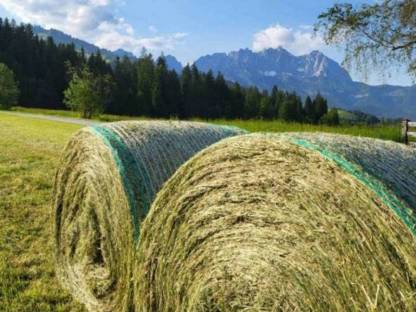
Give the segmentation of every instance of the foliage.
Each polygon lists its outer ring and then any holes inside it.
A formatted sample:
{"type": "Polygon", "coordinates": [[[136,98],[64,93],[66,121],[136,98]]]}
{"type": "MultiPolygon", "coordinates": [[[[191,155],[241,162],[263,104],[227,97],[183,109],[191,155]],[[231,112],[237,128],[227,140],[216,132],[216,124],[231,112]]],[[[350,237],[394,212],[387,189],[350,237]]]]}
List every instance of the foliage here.
{"type": "Polygon", "coordinates": [[[326,99],[324,99],[318,92],[318,94],[314,100],[313,101],[313,115],[311,116],[313,119],[315,123],[316,123],[321,120],[321,119],[328,111],[328,107],[326,99]]]}
{"type": "Polygon", "coordinates": [[[330,125],[331,126],[335,126],[340,124],[339,116],[338,111],[337,109],[332,109],[324,115],[322,117],[320,120],[322,124],[330,125]]]}
{"type": "Polygon", "coordinates": [[[406,64],[410,73],[416,77],[416,60],[415,56],[416,42],[416,2],[412,0],[384,0],[369,4],[365,4],[355,8],[352,4],[336,4],[323,13],[319,15],[319,21],[316,26],[316,30],[323,30],[325,41],[330,44],[345,45],[346,55],[344,63],[348,65],[354,64],[359,69],[369,70],[375,68],[387,69],[392,63],[401,65],[406,64]]]}
{"type": "Polygon", "coordinates": [[[65,97],[64,102],[73,110],[81,111],[81,117],[89,119],[94,115],[98,115],[103,112],[106,104],[111,93],[112,84],[112,80],[111,76],[107,75],[94,74],[94,73],[90,71],[88,67],[84,66],[81,70],[72,72],[72,78],[67,89],[64,92],[65,97]]]}
{"type": "Polygon", "coordinates": [[[0,63],[0,109],[8,109],[12,106],[17,104],[19,94],[19,90],[15,78],[13,71],[8,68],[4,63],[0,63]]]}
{"type": "Polygon", "coordinates": [[[312,100],[310,97],[311,96],[307,96],[305,100],[304,109],[305,117],[307,122],[313,123],[315,122],[315,118],[314,107],[312,100]]]}

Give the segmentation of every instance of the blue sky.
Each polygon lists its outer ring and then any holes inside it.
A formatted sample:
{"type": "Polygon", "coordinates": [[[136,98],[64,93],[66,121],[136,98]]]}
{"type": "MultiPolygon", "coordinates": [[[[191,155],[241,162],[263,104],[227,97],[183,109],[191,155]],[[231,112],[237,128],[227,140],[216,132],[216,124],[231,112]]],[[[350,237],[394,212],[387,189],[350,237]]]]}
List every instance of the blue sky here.
{"type": "MultiPolygon", "coordinates": [[[[258,51],[264,48],[282,46],[297,55],[304,54],[316,49],[320,50],[337,61],[342,61],[343,53],[335,48],[326,46],[319,37],[313,37],[311,28],[320,12],[333,5],[337,1],[325,0],[171,0],[63,0],[0,0],[0,15],[12,17],[17,20],[41,25],[48,28],[56,28],[105,48],[112,49],[123,48],[138,54],[144,46],[157,56],[162,52],[176,56],[183,63],[194,61],[200,56],[217,52],[227,52],[244,48],[250,48],[258,51]]],[[[392,68],[393,77],[382,77],[374,74],[365,80],[363,75],[352,73],[354,79],[373,84],[386,83],[405,85],[411,82],[403,69],[392,68]]],[[[375,0],[349,0],[352,4],[370,3],[375,0]]]]}

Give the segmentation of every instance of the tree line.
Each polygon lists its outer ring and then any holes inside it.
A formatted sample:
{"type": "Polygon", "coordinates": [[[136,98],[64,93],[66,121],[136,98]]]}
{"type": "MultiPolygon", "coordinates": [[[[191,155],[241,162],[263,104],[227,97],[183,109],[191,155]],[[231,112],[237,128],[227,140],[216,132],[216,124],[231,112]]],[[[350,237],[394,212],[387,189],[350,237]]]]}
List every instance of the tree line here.
{"type": "Polygon", "coordinates": [[[260,90],[255,87],[243,87],[236,83],[227,82],[220,73],[202,72],[194,65],[186,65],[181,74],[169,69],[163,56],[156,59],[144,52],[140,58],[134,60],[127,58],[117,59],[113,64],[105,60],[99,52],[88,56],[82,51],[78,52],[73,44],[55,44],[51,37],[46,40],[36,37],[30,25],[17,25],[12,21],[0,19],[0,63],[6,64],[14,73],[20,89],[19,104],[23,106],[62,109],[68,107],[82,111],[83,115],[88,118],[97,113],[107,113],[123,115],[140,115],[158,118],[245,118],[280,119],[290,121],[318,123],[319,122],[338,124],[338,116],[336,110],[328,111],[327,101],[319,94],[313,99],[307,97],[304,102],[296,93],[284,91],[274,87],[270,92],[260,90]]]}
{"type": "Polygon", "coordinates": [[[43,40],[34,35],[30,25],[16,25],[16,23],[7,19],[0,19],[0,62],[6,64],[14,73],[20,89],[20,95],[18,101],[20,105],[30,107],[38,107],[58,109],[65,108],[63,101],[63,91],[67,88],[69,79],[65,62],[69,62],[75,66],[80,66],[83,62],[83,56],[77,52],[73,45],[56,45],[51,38],[43,40]]]}

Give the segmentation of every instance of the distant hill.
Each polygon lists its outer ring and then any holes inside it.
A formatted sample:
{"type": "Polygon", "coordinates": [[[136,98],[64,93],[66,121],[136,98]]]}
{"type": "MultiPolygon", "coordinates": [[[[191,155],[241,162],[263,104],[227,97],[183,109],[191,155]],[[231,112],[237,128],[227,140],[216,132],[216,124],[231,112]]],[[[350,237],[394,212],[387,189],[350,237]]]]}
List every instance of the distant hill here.
{"type": "Polygon", "coordinates": [[[167,55],[166,57],[165,55],[166,63],[169,69],[174,70],[178,73],[181,73],[183,68],[183,66],[175,57],[171,55],[167,55]]]}
{"type": "Polygon", "coordinates": [[[406,87],[386,85],[373,86],[353,81],[348,72],[336,62],[318,51],[314,51],[309,54],[301,56],[295,56],[283,48],[277,49],[269,49],[256,53],[248,49],[244,49],[229,53],[217,53],[199,58],[195,63],[200,70],[205,71],[211,70],[215,72],[221,72],[227,80],[240,83],[245,86],[253,85],[263,89],[270,89],[275,85],[284,90],[295,91],[302,96],[313,95],[319,92],[328,99],[331,106],[338,107],[354,111],[356,110],[382,117],[393,118],[407,117],[416,120],[416,86],[406,87]]]}

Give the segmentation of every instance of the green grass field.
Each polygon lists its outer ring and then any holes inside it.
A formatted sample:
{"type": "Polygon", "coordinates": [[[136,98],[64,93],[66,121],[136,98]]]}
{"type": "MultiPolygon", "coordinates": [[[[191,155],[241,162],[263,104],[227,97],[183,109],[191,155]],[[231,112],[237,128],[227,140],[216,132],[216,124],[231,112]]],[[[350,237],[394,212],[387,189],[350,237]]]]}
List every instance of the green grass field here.
{"type": "MultiPolygon", "coordinates": [[[[400,124],[380,124],[371,126],[363,125],[342,125],[335,127],[331,126],[296,123],[291,123],[280,121],[246,120],[232,120],[218,119],[216,120],[207,120],[212,123],[236,126],[252,132],[291,132],[295,131],[318,132],[324,132],[345,134],[359,136],[371,137],[400,142],[401,140],[401,128],[400,124]]],[[[79,113],[71,111],[58,110],[38,109],[18,107],[13,111],[22,112],[69,117],[79,118],[79,113]]],[[[103,121],[109,121],[132,120],[145,119],[141,117],[131,117],[104,114],[96,118],[96,120],[103,121]]]]}
{"type": "Polygon", "coordinates": [[[9,311],[29,312],[38,311],[84,311],[82,307],[73,301],[68,293],[61,289],[55,277],[53,259],[53,229],[52,214],[50,202],[55,169],[58,163],[60,153],[69,137],[80,127],[76,125],[46,121],[0,114],[0,271],[0,311],[9,311]]]}
{"type": "MultiPolygon", "coordinates": [[[[54,275],[53,250],[53,227],[51,205],[51,197],[54,175],[62,149],[69,138],[80,126],[67,123],[62,123],[0,113],[0,281],[0,311],[83,311],[82,307],[73,301],[68,293],[61,289],[54,275]]],[[[253,131],[324,131],[383,138],[397,141],[401,138],[399,126],[356,127],[329,127],[259,121],[237,121],[215,120],[219,124],[229,124],[253,131]]],[[[25,110],[26,112],[48,114],[71,117],[77,117],[73,112],[35,110],[25,110]]],[[[123,119],[119,116],[103,116],[113,121],[123,119]]]]}
{"type": "Polygon", "coordinates": [[[297,123],[290,123],[279,121],[242,120],[211,120],[212,123],[231,125],[239,127],[252,132],[322,132],[335,133],[358,136],[377,138],[399,142],[401,141],[401,130],[400,125],[390,124],[382,124],[373,126],[357,125],[344,125],[333,127],[335,126],[316,125],[297,123]]]}

